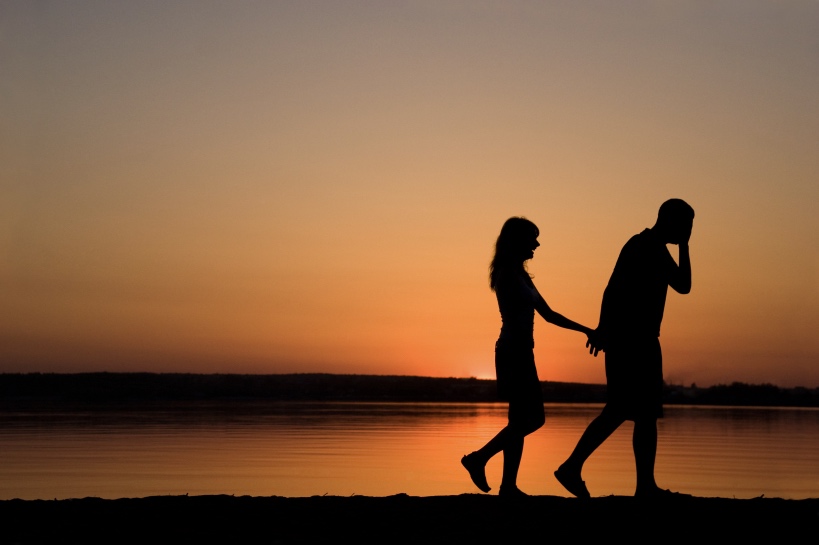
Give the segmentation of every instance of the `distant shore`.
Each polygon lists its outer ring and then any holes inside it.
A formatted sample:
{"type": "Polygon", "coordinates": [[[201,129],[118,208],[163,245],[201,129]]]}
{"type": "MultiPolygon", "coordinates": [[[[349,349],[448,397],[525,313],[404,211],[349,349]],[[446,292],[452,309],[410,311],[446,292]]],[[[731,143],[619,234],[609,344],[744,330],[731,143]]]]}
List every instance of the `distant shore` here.
{"type": "Polygon", "coordinates": [[[512,501],[495,496],[468,494],[458,496],[414,497],[401,494],[387,497],[314,497],[304,498],[209,496],[166,496],[135,499],[104,500],[96,498],[68,500],[0,501],[0,520],[4,520],[1,541],[11,543],[281,543],[502,543],[520,539],[559,543],[597,539],[632,542],[643,539],[712,542],[718,540],[769,536],[779,541],[813,536],[819,521],[819,499],[793,500],[761,498],[745,500],[682,496],[661,501],[641,501],[635,498],[614,496],[584,500],[546,496],[538,496],[512,501]]]}
{"type": "MultiPolygon", "coordinates": [[[[207,402],[314,401],[411,402],[497,402],[495,381],[472,378],[446,378],[376,375],[290,374],[252,375],[226,374],[89,373],[67,374],[35,373],[0,373],[0,411],[29,410],[56,408],[109,409],[149,406],[153,404],[207,402]]],[[[755,385],[734,383],[701,388],[696,386],[666,385],[665,400],[666,404],[752,406],[819,407],[819,388],[780,388],[769,384],[755,385]]],[[[606,398],[606,385],[542,381],[545,402],[564,403],[604,403],[606,398]]]]}

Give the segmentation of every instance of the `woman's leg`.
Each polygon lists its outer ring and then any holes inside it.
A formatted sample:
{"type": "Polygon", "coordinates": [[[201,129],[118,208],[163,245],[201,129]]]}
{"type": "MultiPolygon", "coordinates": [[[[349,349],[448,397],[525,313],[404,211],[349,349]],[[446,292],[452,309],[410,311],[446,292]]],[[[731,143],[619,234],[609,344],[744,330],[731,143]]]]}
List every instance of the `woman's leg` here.
{"type": "Polygon", "coordinates": [[[509,399],[508,424],[482,448],[462,458],[462,463],[469,473],[472,480],[478,488],[487,493],[490,489],[485,478],[485,464],[499,452],[504,451],[503,473],[500,494],[523,494],[517,489],[516,481],[522,455],[525,436],[540,428],[545,420],[545,415],[540,384],[535,365],[532,347],[504,344],[499,341],[496,345],[495,360],[500,397],[509,399]]]}
{"type": "Polygon", "coordinates": [[[481,460],[485,464],[496,454],[506,449],[511,440],[514,440],[514,436],[516,435],[512,429],[507,425],[483,447],[474,453],[477,455],[477,459],[481,460]]]}
{"type": "Polygon", "coordinates": [[[499,492],[504,493],[504,491],[511,492],[517,489],[516,481],[521,461],[524,444],[524,436],[511,434],[503,451],[503,474],[499,492]]]}
{"type": "Polygon", "coordinates": [[[503,450],[504,455],[503,473],[500,494],[517,495],[523,495],[516,483],[526,436],[542,427],[545,421],[545,413],[538,383],[537,395],[533,395],[524,400],[510,402],[509,413],[509,435],[503,450]]]}
{"type": "Polygon", "coordinates": [[[542,404],[539,400],[525,405],[514,401],[510,402],[509,415],[509,424],[505,427],[482,448],[464,457],[461,462],[469,472],[474,483],[483,491],[490,491],[485,478],[485,465],[493,456],[502,451],[504,456],[501,492],[505,490],[509,493],[521,493],[517,488],[516,481],[522,456],[525,436],[542,427],[545,418],[542,404]]]}
{"type": "Polygon", "coordinates": [[[476,486],[484,492],[488,492],[490,488],[486,481],[485,468],[488,461],[499,452],[503,451],[503,473],[501,485],[501,491],[506,490],[507,492],[517,489],[516,482],[519,466],[521,461],[524,441],[524,436],[510,426],[506,426],[481,449],[463,457],[462,463],[469,473],[472,480],[476,486]]]}
{"type": "Polygon", "coordinates": [[[479,450],[464,456],[461,461],[462,465],[467,469],[473,482],[478,488],[484,492],[489,492],[491,489],[487,482],[485,474],[485,466],[492,457],[499,452],[505,449],[510,437],[510,433],[509,426],[505,426],[501,431],[479,450]]]}

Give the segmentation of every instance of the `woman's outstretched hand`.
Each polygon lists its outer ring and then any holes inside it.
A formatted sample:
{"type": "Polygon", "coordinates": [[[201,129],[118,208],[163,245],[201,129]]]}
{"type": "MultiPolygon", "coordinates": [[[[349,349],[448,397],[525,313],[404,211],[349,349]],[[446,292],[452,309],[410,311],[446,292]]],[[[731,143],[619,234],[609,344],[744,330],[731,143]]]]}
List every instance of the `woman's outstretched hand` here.
{"type": "Polygon", "coordinates": [[[589,350],[589,353],[596,357],[600,351],[604,351],[602,336],[596,329],[587,334],[587,339],[586,346],[589,350]]]}

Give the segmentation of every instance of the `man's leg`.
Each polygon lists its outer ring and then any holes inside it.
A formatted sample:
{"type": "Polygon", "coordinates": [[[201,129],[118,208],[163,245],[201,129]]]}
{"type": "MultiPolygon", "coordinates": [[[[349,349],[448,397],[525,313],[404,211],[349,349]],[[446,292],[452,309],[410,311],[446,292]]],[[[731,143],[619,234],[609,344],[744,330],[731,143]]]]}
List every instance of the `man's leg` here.
{"type": "Polygon", "coordinates": [[[584,432],[574,450],[566,461],[561,467],[565,467],[569,470],[581,472],[584,463],[599,446],[626,420],[622,417],[612,414],[612,412],[604,408],[600,415],[591,422],[584,432]]]}
{"type": "Polygon", "coordinates": [[[637,477],[635,496],[651,494],[658,490],[654,475],[654,471],[658,439],[656,419],[643,419],[635,421],[633,436],[633,449],[635,458],[637,477]]]}
{"type": "Polygon", "coordinates": [[[556,478],[571,493],[579,497],[588,497],[588,492],[581,478],[581,474],[584,463],[591,455],[625,420],[620,416],[615,414],[606,406],[598,417],[591,422],[584,432],[570,456],[558,469],[555,473],[556,478]]]}
{"type": "Polygon", "coordinates": [[[640,372],[634,376],[635,392],[640,406],[634,427],[632,443],[635,460],[637,479],[635,495],[640,496],[654,495],[661,490],[657,486],[654,473],[658,439],[657,418],[662,416],[663,381],[662,374],[662,353],[658,338],[634,347],[635,367],[640,372]]]}

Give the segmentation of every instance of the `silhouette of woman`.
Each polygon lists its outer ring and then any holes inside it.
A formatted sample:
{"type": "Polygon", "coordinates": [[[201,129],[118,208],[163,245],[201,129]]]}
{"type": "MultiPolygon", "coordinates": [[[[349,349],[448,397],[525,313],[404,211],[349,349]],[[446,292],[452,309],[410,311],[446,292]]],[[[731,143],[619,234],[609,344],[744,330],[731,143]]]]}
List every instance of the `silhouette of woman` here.
{"type": "Polygon", "coordinates": [[[485,474],[485,467],[489,459],[503,450],[503,473],[499,496],[527,496],[517,486],[516,482],[523,449],[525,436],[539,429],[545,421],[542,392],[535,364],[533,350],[534,346],[533,333],[535,310],[547,321],[560,327],[593,335],[592,330],[571,320],[552,310],[537,290],[525,266],[538,246],[539,230],[535,224],[523,217],[512,217],[505,222],[495,245],[495,253],[489,268],[490,287],[496,294],[502,321],[501,331],[495,347],[495,360],[498,394],[500,399],[509,402],[507,425],[482,448],[463,457],[461,463],[467,470],[474,484],[485,493],[490,491],[485,474]]]}

